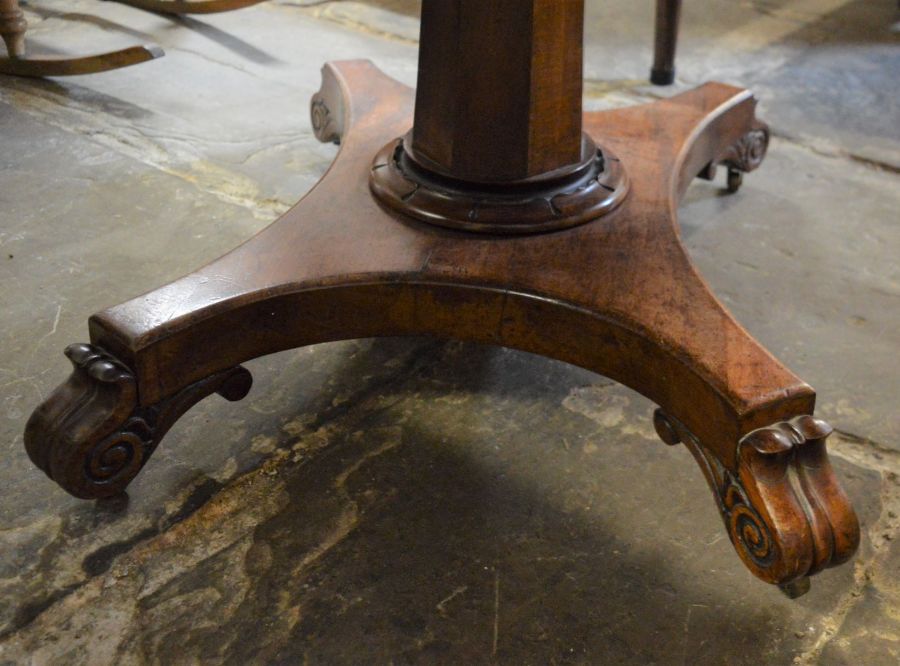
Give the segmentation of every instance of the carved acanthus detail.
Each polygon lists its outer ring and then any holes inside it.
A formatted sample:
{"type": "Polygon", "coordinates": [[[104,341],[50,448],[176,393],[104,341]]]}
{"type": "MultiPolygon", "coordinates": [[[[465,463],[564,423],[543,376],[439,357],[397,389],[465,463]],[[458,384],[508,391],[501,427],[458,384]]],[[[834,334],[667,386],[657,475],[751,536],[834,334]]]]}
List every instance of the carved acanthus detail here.
{"type": "Polygon", "coordinates": [[[340,133],[337,127],[337,124],[325,101],[318,94],[313,97],[311,105],[311,120],[313,129],[316,137],[320,142],[327,143],[340,143],[340,133]]]}
{"type": "Polygon", "coordinates": [[[218,393],[230,401],[241,400],[249,391],[252,381],[250,373],[240,366],[210,376],[185,388],[155,405],[139,406],[136,379],[126,366],[100,348],[85,344],[75,344],[65,350],[74,367],[68,380],[49,396],[33,413],[26,426],[25,447],[31,460],[70,494],[85,499],[108,497],[121,493],[141,469],[171,426],[195,404],[212,393],[218,393]]]}
{"type": "Polygon", "coordinates": [[[767,154],[770,138],[770,131],[768,125],[756,120],[755,126],[704,168],[699,175],[700,178],[711,181],[715,179],[718,164],[727,167],[727,187],[730,192],[736,192],[743,185],[743,174],[750,172],[760,167],[767,154]]]}
{"type": "Polygon", "coordinates": [[[658,434],[669,445],[684,443],[695,457],[713,491],[731,540],[741,558],[753,573],[767,582],[778,584],[792,597],[808,590],[807,576],[844,562],[852,556],[859,544],[859,526],[856,516],[829,463],[825,443],[832,430],[825,422],[810,416],[803,416],[749,433],[737,444],[737,468],[729,469],[680,422],[657,409],[654,420],[658,434]]]}
{"type": "Polygon", "coordinates": [[[716,162],[745,173],[757,169],[762,163],[767,153],[770,135],[768,127],[761,123],[757,127],[747,133],[737,142],[730,147],[716,162]]]}

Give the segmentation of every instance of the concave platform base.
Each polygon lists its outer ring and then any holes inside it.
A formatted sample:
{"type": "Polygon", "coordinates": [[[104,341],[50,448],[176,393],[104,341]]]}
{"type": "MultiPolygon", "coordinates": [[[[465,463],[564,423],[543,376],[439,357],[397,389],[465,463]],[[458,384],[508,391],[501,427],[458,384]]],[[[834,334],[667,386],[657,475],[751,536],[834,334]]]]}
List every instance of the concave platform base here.
{"type": "Polygon", "coordinates": [[[797,595],[805,589],[806,576],[849,559],[860,538],[857,519],[828,462],[825,445],[829,427],[812,416],[816,394],[763,349],[725,311],[693,267],[679,240],[675,209],[694,176],[711,176],[718,162],[738,173],[756,168],[764,156],[769,133],[754,117],[755,99],[747,91],[712,83],[670,99],[628,109],[586,114],[585,131],[618,156],[632,183],[626,200],[604,217],[575,228],[537,235],[493,236],[448,230],[409,218],[379,205],[368,187],[374,154],[410,129],[414,91],[388,78],[365,60],[326,65],[322,90],[313,100],[313,122],[321,140],[341,140],[342,149],[326,176],[298,205],[246,244],[188,277],[90,318],[91,345],[69,348],[75,369],[70,379],[37,409],[26,427],[26,446],[33,461],[72,494],[89,499],[121,493],[150,456],[165,431],[187,408],[213,391],[238,400],[250,386],[241,362],[285,349],[334,340],[383,336],[427,335],[513,347],[585,367],[630,386],[660,405],[655,427],[668,444],[683,442],[696,458],[708,480],[736,550],[752,573],[797,595]]]}

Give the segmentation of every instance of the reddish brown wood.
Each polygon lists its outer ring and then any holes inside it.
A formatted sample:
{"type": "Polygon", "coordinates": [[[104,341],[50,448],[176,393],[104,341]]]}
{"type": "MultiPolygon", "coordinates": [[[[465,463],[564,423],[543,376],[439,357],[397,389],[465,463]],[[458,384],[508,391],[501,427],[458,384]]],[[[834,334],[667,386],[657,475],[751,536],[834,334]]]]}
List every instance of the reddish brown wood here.
{"type": "Polygon", "coordinates": [[[243,399],[253,383],[249,372],[240,366],[211,374],[152,405],[139,406],[135,379],[129,369],[101,349],[78,343],[67,348],[66,353],[73,365],[73,372],[68,382],[60,387],[34,413],[27,426],[25,438],[28,453],[33,462],[74,496],[87,499],[110,497],[122,492],[127,483],[138,473],[171,426],[196,403],[215,392],[232,401],[243,399]]]}
{"type": "Polygon", "coordinates": [[[422,7],[422,32],[415,123],[408,149],[415,161],[441,175],[474,183],[509,183],[544,177],[549,173],[574,168],[584,161],[581,110],[582,80],[583,0],[442,0],[424,0],[422,7]]]}
{"type": "Polygon", "coordinates": [[[497,0],[487,3],[477,0],[424,0],[422,8],[422,40],[414,126],[407,135],[386,145],[373,162],[372,191],[387,206],[418,219],[454,229],[499,234],[537,233],[574,226],[605,215],[620,205],[628,193],[628,177],[614,153],[599,147],[582,129],[584,0],[497,0]]]}
{"type": "Polygon", "coordinates": [[[314,128],[322,140],[341,140],[341,151],[323,180],[297,205],[260,234],[222,258],[169,285],[90,317],[91,345],[69,352],[76,367],[69,380],[35,411],[26,430],[26,447],[33,460],[67,490],[81,497],[100,497],[124,489],[154,450],[164,429],[195,401],[235,380],[240,386],[225,397],[240,398],[247,383],[239,364],[258,356],[320,342],[378,336],[428,335],[517,348],[576,364],[626,384],[660,405],[655,426],[666,443],[685,442],[706,475],[736,551],[754,574],[795,594],[804,591],[808,575],[847,560],[858,546],[859,530],[855,515],[828,464],[825,443],[829,427],[812,417],[816,394],[751,338],[709,291],[680,242],[675,210],[690,181],[721,163],[736,171],[754,169],[761,163],[769,139],[765,126],[755,119],[755,100],[750,92],[715,82],[654,104],[584,115],[582,128],[618,156],[632,186],[619,206],[592,222],[547,234],[502,236],[453,231],[409,217],[374,198],[369,185],[373,155],[408,131],[413,121],[414,92],[382,74],[366,61],[326,65],[322,88],[312,103],[314,128]],[[159,415],[156,428],[135,435],[135,427],[159,415]]]}
{"type": "Polygon", "coordinates": [[[609,148],[599,151],[591,144],[594,151],[592,157],[583,167],[572,174],[537,185],[532,183],[482,187],[438,177],[416,165],[405,152],[403,140],[399,138],[384,147],[375,157],[370,176],[371,189],[381,202],[399,212],[440,226],[467,231],[503,235],[546,232],[583,224],[610,212],[623,203],[628,193],[629,181],[621,162],[609,148]]]}

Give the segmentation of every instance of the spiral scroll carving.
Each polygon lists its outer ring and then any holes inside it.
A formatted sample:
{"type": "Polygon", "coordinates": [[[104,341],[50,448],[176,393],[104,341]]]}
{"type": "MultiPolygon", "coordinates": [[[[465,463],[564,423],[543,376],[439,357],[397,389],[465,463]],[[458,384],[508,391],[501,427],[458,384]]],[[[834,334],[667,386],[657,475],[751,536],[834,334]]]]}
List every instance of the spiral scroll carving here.
{"type": "Polygon", "coordinates": [[[762,125],[745,134],[742,138],[730,147],[717,161],[730,168],[745,172],[750,172],[760,167],[767,153],[769,144],[770,134],[768,126],[762,125]]]}
{"type": "MultiPolygon", "coordinates": [[[[85,475],[93,484],[118,486],[122,481],[126,484],[135,477],[151,454],[161,438],[158,427],[154,430],[153,419],[149,424],[144,416],[131,416],[120,429],[98,443],[89,453],[85,461],[85,475]]],[[[147,416],[159,410],[147,410],[147,416]]]]}
{"type": "Polygon", "coordinates": [[[312,100],[310,112],[312,125],[316,138],[323,143],[339,143],[340,139],[340,135],[331,112],[325,100],[316,95],[312,100]]]}
{"type": "Polygon", "coordinates": [[[718,165],[725,166],[728,174],[727,184],[729,192],[735,192],[741,188],[743,181],[743,174],[753,171],[760,167],[767,154],[770,140],[770,131],[767,125],[757,120],[754,127],[720,154],[699,173],[699,177],[711,181],[715,179],[718,165]]]}
{"type": "Polygon", "coordinates": [[[733,478],[729,478],[723,502],[725,517],[727,521],[729,532],[733,537],[737,545],[758,567],[766,567],[771,564],[776,554],[773,536],[769,528],[759,515],[748,502],[739,485],[733,478]]]}
{"type": "Polygon", "coordinates": [[[658,434],[669,445],[684,443],[697,460],[713,492],[730,538],[739,556],[753,573],[767,582],[776,583],[794,597],[809,588],[802,583],[808,576],[848,560],[858,548],[859,530],[857,518],[828,461],[825,440],[832,431],[826,423],[810,416],[803,416],[749,433],[737,443],[735,468],[727,466],[679,421],[657,410],[654,420],[658,434]]]}
{"type": "Polygon", "coordinates": [[[140,471],[171,426],[193,405],[216,391],[228,400],[239,400],[247,394],[252,382],[249,372],[239,366],[213,375],[188,386],[155,405],[143,406],[139,404],[136,378],[127,367],[102,349],[86,344],[76,344],[65,350],[74,367],[68,380],[34,411],[26,427],[25,446],[31,460],[70,494],[85,499],[108,497],[121,493],[140,471]]]}

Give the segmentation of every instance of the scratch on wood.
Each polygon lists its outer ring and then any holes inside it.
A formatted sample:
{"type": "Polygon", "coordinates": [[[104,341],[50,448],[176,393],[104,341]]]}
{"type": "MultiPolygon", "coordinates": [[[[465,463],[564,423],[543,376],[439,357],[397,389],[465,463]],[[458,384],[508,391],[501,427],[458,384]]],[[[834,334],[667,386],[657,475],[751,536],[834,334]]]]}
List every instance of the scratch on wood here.
{"type": "Polygon", "coordinates": [[[453,590],[450,595],[449,595],[438,603],[436,607],[439,613],[444,614],[445,612],[445,605],[451,601],[458,596],[466,592],[468,588],[467,586],[462,586],[453,590]]]}

